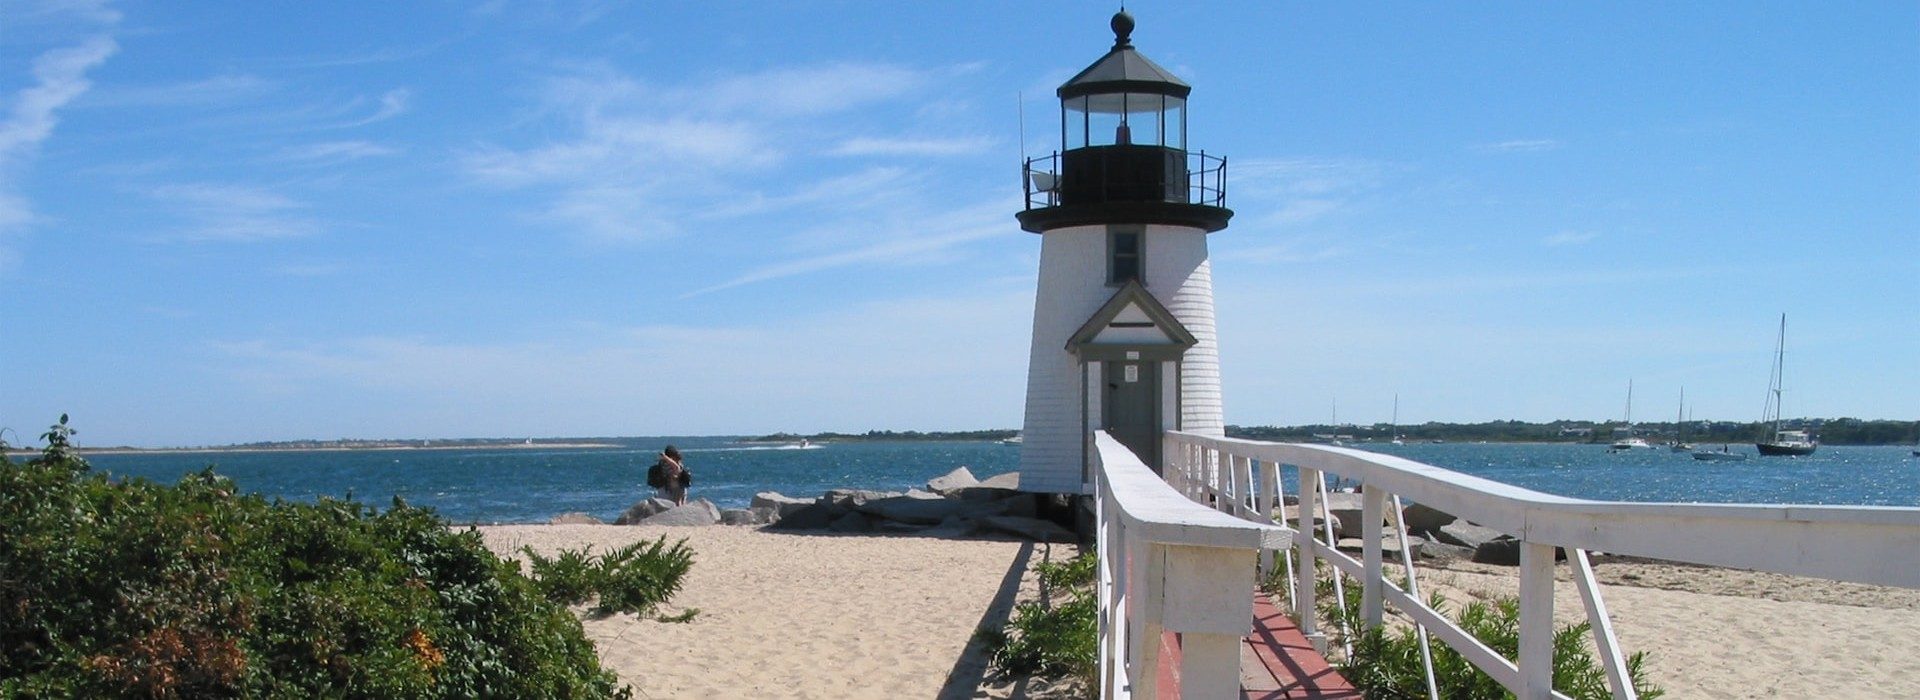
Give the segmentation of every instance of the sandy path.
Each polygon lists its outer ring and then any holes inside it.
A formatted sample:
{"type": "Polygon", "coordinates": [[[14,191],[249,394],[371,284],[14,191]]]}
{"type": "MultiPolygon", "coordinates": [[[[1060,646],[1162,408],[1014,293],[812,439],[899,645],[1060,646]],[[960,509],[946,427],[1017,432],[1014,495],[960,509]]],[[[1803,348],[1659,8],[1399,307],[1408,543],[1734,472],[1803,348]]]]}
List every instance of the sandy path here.
{"type": "Polygon", "coordinates": [[[583,622],[604,661],[643,698],[771,697],[790,698],[907,698],[972,697],[984,672],[977,653],[965,654],[972,635],[997,602],[1008,603],[1014,594],[1002,590],[1017,560],[1024,571],[1023,543],[888,536],[847,536],[775,533],[737,527],[672,528],[589,525],[482,526],[489,548],[512,555],[524,544],[544,553],[593,544],[596,552],[657,536],[685,537],[698,559],[666,614],[697,607],[701,612],[689,623],[668,623],[622,615],[583,622]],[[952,676],[955,687],[942,691],[952,676]]]}

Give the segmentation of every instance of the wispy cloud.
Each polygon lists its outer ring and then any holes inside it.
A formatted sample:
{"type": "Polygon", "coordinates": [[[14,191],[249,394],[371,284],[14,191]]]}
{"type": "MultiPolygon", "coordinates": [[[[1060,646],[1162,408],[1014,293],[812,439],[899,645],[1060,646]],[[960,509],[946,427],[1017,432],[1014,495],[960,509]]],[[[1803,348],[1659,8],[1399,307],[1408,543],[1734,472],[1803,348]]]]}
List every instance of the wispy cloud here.
{"type": "Polygon", "coordinates": [[[307,208],[302,204],[283,195],[257,188],[234,185],[200,183],[162,186],[148,193],[183,221],[183,225],[168,235],[167,239],[188,242],[246,242],[307,236],[319,232],[320,225],[300,213],[307,208]]]}
{"type": "Polygon", "coordinates": [[[1355,202],[1380,186],[1393,166],[1377,161],[1346,158],[1288,158],[1284,159],[1255,159],[1233,163],[1230,174],[1235,206],[1259,224],[1283,227],[1299,226],[1315,222],[1354,206],[1355,202]]]}
{"type": "Polygon", "coordinates": [[[228,74],[197,80],[146,85],[105,85],[88,95],[83,104],[90,107],[167,107],[226,103],[266,93],[275,87],[273,83],[257,76],[242,74],[228,74]]]}
{"type": "Polygon", "coordinates": [[[1594,240],[1600,235],[1596,232],[1590,231],[1583,231],[1565,230],[1547,236],[1542,239],[1542,244],[1551,247],[1573,246],[1585,244],[1594,240]]]}
{"type": "MultiPolygon", "coordinates": [[[[987,239],[1015,234],[1005,221],[1009,203],[996,200],[964,208],[935,213],[925,212],[904,213],[878,227],[868,226],[876,235],[858,244],[784,259],[744,270],[719,283],[687,293],[681,298],[689,298],[756,283],[850,266],[874,264],[899,265],[925,264],[947,259],[954,248],[987,239]]],[[[837,230],[846,227],[837,222],[826,227],[837,230]]]]}
{"type": "Polygon", "coordinates": [[[1470,147],[1473,150],[1483,152],[1535,152],[1553,150],[1562,146],[1559,141],[1551,139],[1520,139],[1499,142],[1476,144],[1470,147]]]}
{"type": "Polygon", "coordinates": [[[115,24],[122,18],[120,12],[112,8],[109,0],[28,0],[9,4],[8,10],[14,14],[10,16],[11,20],[22,22],[72,19],[103,24],[115,24]]]}
{"type": "Polygon", "coordinates": [[[851,156],[939,156],[970,155],[984,152],[993,145],[992,139],[982,137],[960,138],[891,138],[857,137],[843,141],[829,152],[834,155],[851,156]]]}
{"type": "Polygon", "coordinates": [[[408,109],[411,96],[410,90],[402,88],[387,91],[381,96],[375,112],[365,117],[339,125],[335,128],[353,128],[372,124],[387,120],[405,113],[408,109]]]}
{"type": "MultiPolygon", "coordinates": [[[[818,155],[795,150],[843,127],[829,116],[898,97],[927,84],[934,73],[890,65],[842,62],[721,76],[697,84],[661,85],[639,80],[604,65],[589,65],[549,79],[541,92],[543,113],[556,119],[564,138],[519,148],[491,147],[478,148],[463,159],[468,173],[490,185],[550,191],[545,208],[533,214],[601,242],[648,242],[680,234],[690,221],[751,214],[819,202],[805,193],[765,194],[755,185],[820,182],[818,178],[767,181],[763,177],[801,157],[818,155]]],[[[845,139],[839,147],[876,154],[883,150],[957,151],[973,144],[845,139]]],[[[835,201],[844,206],[858,206],[858,197],[835,201]]]]}
{"type": "Polygon", "coordinates": [[[48,51],[34,59],[32,70],[35,84],[16,93],[11,100],[11,108],[0,122],[0,234],[25,227],[35,219],[30,202],[12,191],[17,187],[12,178],[42,142],[51,137],[58,122],[57,112],[87,91],[91,84],[85,73],[104,62],[118,50],[117,43],[110,37],[96,36],[76,46],[48,51]]]}
{"type": "Polygon", "coordinates": [[[397,149],[366,141],[353,140],[327,142],[285,147],[277,155],[278,160],[301,162],[312,164],[331,164],[396,154],[397,149]]]}

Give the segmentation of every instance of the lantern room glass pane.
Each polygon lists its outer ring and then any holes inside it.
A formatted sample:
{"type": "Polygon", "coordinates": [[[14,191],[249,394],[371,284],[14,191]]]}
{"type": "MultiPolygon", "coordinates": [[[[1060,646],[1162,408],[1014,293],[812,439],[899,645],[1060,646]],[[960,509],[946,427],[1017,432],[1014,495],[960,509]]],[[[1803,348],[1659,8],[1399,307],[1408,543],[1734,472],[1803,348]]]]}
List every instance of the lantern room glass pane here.
{"type": "Polygon", "coordinates": [[[1063,140],[1063,149],[1073,149],[1082,148],[1088,145],[1087,116],[1087,97],[1065,99],[1062,106],[1063,140]]]}
{"type": "Polygon", "coordinates": [[[1186,106],[1185,99],[1170,96],[1165,98],[1165,107],[1161,116],[1164,124],[1165,136],[1162,145],[1172,148],[1186,150],[1186,106]]]}
{"type": "Polygon", "coordinates": [[[1159,146],[1185,149],[1185,99],[1152,93],[1104,93],[1073,98],[1063,101],[1064,140],[1064,149],[1125,144],[1159,146]]]}

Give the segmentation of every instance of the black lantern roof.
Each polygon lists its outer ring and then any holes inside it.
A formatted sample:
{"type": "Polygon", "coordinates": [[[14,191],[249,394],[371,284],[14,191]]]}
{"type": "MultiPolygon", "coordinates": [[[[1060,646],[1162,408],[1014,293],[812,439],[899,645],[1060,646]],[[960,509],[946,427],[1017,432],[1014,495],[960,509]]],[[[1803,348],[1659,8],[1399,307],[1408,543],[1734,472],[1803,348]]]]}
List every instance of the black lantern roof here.
{"type": "Polygon", "coordinates": [[[1115,44],[1107,54],[1062,85],[1056,92],[1063,99],[1088,95],[1127,92],[1161,94],[1184,99],[1191,91],[1190,86],[1134,49],[1129,39],[1135,23],[1124,10],[1114,15],[1111,24],[1116,37],[1115,44]]]}

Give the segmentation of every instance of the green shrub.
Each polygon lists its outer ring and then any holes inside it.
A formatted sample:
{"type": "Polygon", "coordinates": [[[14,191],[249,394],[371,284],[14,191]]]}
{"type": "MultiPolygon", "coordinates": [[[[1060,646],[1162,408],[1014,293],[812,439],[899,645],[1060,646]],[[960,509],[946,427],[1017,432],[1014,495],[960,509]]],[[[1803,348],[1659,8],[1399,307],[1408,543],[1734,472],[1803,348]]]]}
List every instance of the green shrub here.
{"type": "Polygon", "coordinates": [[[529,560],[531,576],[542,593],[550,600],[565,605],[574,605],[583,603],[591,597],[596,587],[596,558],[590,556],[591,546],[584,550],[562,549],[555,558],[544,557],[530,547],[523,547],[522,551],[529,560]]]}
{"type": "Polygon", "coordinates": [[[596,591],[599,598],[594,610],[600,614],[625,613],[647,615],[678,592],[683,578],[692,565],[692,553],[682,540],[668,548],[664,535],[652,543],[636,542],[602,556],[595,577],[596,591]]]}
{"type": "Polygon", "coordinates": [[[486,550],[477,531],[453,532],[433,513],[396,500],[385,512],[349,501],[327,499],[311,504],[278,502],[238,493],[231,481],[207,469],[166,487],[140,480],[113,480],[93,472],[67,450],[65,420],[51,430],[46,451],[26,464],[0,464],[0,697],[387,697],[438,698],[513,697],[628,698],[631,693],[602,668],[576,617],[550,601],[516,567],[486,550]]]}
{"type": "Polygon", "coordinates": [[[548,558],[528,547],[523,547],[536,585],[549,600],[566,605],[575,605],[599,597],[593,611],[597,614],[627,613],[645,616],[677,594],[693,560],[692,552],[682,539],[669,547],[664,535],[654,542],[636,542],[600,556],[591,555],[591,547],[581,550],[562,549],[556,557],[548,558]]]}
{"type": "MultiPolygon", "coordinates": [[[[1352,642],[1352,655],[1337,664],[1340,672],[1368,699],[1427,698],[1424,666],[1418,633],[1411,625],[1390,631],[1385,626],[1360,632],[1361,589],[1356,585],[1344,586],[1344,601],[1335,596],[1330,576],[1319,577],[1316,594],[1323,622],[1334,646],[1352,642]],[[1341,630],[1347,630],[1350,637],[1343,639],[1341,630]]],[[[1588,649],[1589,622],[1558,628],[1553,639],[1553,688],[1577,700],[1608,700],[1611,696],[1603,669],[1588,649]]],[[[1430,635],[1428,642],[1438,687],[1445,698],[1460,700],[1498,700],[1513,697],[1506,689],[1450,647],[1430,635]]],[[[1517,658],[1519,645],[1518,598],[1506,597],[1489,602],[1473,601],[1460,610],[1456,620],[1462,629],[1508,659],[1517,658]]],[[[1652,684],[1644,676],[1644,651],[1627,657],[1628,678],[1641,699],[1654,700],[1665,692],[1652,684]]],[[[1447,602],[1438,593],[1430,596],[1428,606],[1446,615],[1447,602]]]]}
{"type": "Polygon", "coordinates": [[[1043,586],[1040,600],[1019,603],[1005,628],[981,630],[979,634],[988,651],[990,667],[998,673],[1075,679],[1084,690],[1097,687],[1098,659],[1098,602],[1093,586],[1098,557],[1089,551],[1063,563],[1047,562],[1035,565],[1035,571],[1043,586]]]}

